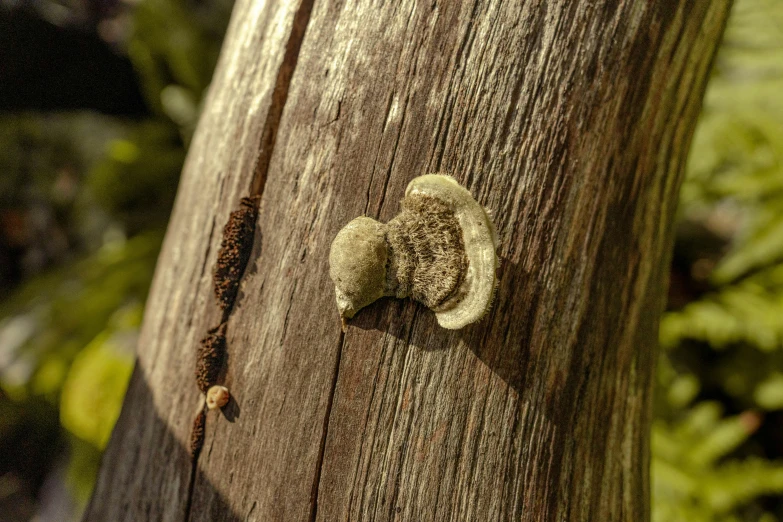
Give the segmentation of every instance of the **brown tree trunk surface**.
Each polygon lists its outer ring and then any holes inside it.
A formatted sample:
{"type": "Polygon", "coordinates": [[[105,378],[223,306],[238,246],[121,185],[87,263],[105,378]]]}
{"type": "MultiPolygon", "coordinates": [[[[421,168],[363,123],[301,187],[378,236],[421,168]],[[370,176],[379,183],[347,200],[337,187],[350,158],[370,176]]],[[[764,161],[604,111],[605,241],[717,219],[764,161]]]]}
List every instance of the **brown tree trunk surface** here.
{"type": "Polygon", "coordinates": [[[658,320],[663,305],[672,238],[672,221],[685,160],[712,59],[728,14],[730,0],[565,0],[505,2],[449,1],[342,2],[335,0],[238,0],[202,118],[190,150],[146,312],[135,371],[85,519],[102,521],[181,520],[334,521],[649,520],[649,427],[658,320]],[[458,332],[440,329],[432,312],[409,300],[382,300],[359,313],[342,335],[326,260],[332,238],[351,219],[362,214],[386,221],[396,214],[408,180],[427,172],[452,173],[492,213],[500,235],[499,289],[489,317],[458,332]],[[235,399],[224,412],[209,412],[204,450],[193,467],[187,442],[199,394],[193,375],[197,342],[221,320],[210,278],[227,216],[247,195],[262,195],[252,255],[228,324],[228,356],[224,380],[235,399]]]}

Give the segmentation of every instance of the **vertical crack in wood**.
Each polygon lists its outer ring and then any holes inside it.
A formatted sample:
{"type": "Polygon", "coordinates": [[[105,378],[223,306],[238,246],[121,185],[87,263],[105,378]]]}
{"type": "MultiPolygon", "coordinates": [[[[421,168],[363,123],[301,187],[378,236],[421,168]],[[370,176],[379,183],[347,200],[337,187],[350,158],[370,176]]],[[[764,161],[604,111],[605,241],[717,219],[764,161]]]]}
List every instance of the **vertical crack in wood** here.
{"type": "Polygon", "coordinates": [[[188,494],[187,492],[184,521],[187,522],[191,519],[190,514],[192,506],[194,486],[195,486],[195,481],[197,474],[197,465],[201,450],[198,451],[191,460],[191,471],[189,477],[188,494]]]}
{"type": "Polygon", "coordinates": [[[294,17],[290,35],[286,45],[285,52],[275,83],[271,98],[270,108],[267,114],[259,148],[259,153],[251,183],[250,196],[262,196],[272,155],[282,115],[288,96],[291,80],[298,60],[301,47],[314,5],[314,0],[302,0],[294,17]]]}
{"type": "Polygon", "coordinates": [[[344,345],[345,333],[341,329],[339,337],[337,353],[330,391],[323,423],[322,434],[319,450],[314,479],[311,491],[311,509],[309,522],[313,522],[316,520],[318,507],[318,499],[321,473],[322,471],[329,424],[336,388],[342,353],[344,345]]]}
{"type": "MultiPolygon", "coordinates": [[[[313,8],[315,0],[302,0],[294,16],[290,33],[271,97],[270,107],[265,120],[259,147],[259,152],[252,179],[249,196],[255,199],[255,205],[258,209],[265,184],[271,158],[284,108],[287,101],[290,85],[313,8]]],[[[185,522],[190,521],[195,484],[198,468],[199,452],[192,460],[184,517],[185,522]]],[[[337,359],[325,422],[328,423],[336,383],[343,340],[343,334],[341,333],[337,359]]],[[[317,496],[317,485],[320,479],[320,471],[326,437],[326,425],[319,455],[315,484],[315,491],[317,496]]],[[[223,321],[228,320],[232,306],[223,311],[223,321]]]]}
{"type": "Polygon", "coordinates": [[[250,519],[250,517],[257,506],[257,501],[254,501],[250,509],[245,518],[245,522],[249,521],[250,519]]]}

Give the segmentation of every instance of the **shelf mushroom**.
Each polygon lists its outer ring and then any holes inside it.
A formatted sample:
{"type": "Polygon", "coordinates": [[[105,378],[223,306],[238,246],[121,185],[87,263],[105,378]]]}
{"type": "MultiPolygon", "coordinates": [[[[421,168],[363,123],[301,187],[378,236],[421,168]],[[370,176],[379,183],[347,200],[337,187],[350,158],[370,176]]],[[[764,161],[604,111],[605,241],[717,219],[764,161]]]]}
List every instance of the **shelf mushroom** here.
{"type": "Polygon", "coordinates": [[[410,297],[424,304],[435,312],[438,323],[446,329],[458,329],[479,320],[490,308],[496,286],[497,240],[494,226],[487,212],[468,191],[447,174],[428,174],[416,178],[409,183],[402,204],[402,211],[386,225],[367,217],[358,217],[347,224],[333,240],[330,253],[330,275],[335,285],[337,305],[343,324],[361,309],[383,296],[410,297]]]}

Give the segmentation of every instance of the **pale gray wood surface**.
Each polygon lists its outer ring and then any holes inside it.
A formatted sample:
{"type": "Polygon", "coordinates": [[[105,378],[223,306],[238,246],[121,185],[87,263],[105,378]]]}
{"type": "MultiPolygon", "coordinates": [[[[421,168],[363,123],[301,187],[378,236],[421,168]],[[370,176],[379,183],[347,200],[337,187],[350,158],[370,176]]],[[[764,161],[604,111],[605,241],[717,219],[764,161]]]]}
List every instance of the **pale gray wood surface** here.
{"type": "Polygon", "coordinates": [[[90,520],[424,521],[433,520],[645,520],[649,519],[648,436],[658,317],[662,308],[671,248],[671,225],[684,162],[709,69],[731,0],[458,2],[238,1],[204,113],[191,148],[145,316],[137,366],[86,517],[90,520]],[[329,243],[346,221],[363,214],[385,221],[396,215],[407,182],[419,174],[438,171],[452,174],[492,211],[501,239],[498,295],[489,317],[456,333],[439,328],[431,311],[409,301],[382,300],[362,311],[342,335],[327,265],[329,243]],[[228,326],[228,359],[225,381],[235,399],[225,413],[209,413],[206,442],[194,473],[186,446],[199,395],[192,375],[197,342],[221,317],[212,295],[211,274],[223,224],[242,196],[262,193],[253,254],[228,326]]]}

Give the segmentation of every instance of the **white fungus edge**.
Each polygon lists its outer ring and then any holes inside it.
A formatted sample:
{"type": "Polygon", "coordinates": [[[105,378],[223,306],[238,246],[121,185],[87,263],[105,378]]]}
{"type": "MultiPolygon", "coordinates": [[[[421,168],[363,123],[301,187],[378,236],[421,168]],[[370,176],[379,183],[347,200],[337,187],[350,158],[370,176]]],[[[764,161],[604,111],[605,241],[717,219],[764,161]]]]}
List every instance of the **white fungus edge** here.
{"type": "Polygon", "coordinates": [[[497,246],[497,234],[493,223],[487,212],[473,197],[470,192],[450,176],[442,174],[428,174],[416,178],[410,182],[406,189],[405,195],[420,193],[432,196],[446,202],[453,210],[462,230],[465,251],[468,262],[467,272],[455,299],[446,303],[436,313],[436,318],[441,327],[448,329],[459,329],[481,319],[491,307],[496,287],[496,270],[498,265],[497,246]]]}

